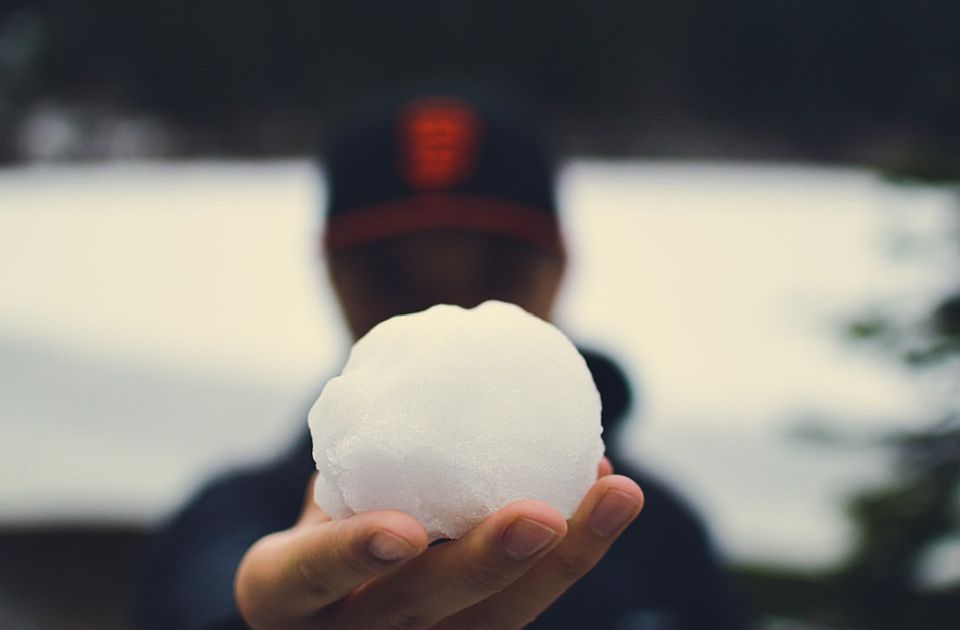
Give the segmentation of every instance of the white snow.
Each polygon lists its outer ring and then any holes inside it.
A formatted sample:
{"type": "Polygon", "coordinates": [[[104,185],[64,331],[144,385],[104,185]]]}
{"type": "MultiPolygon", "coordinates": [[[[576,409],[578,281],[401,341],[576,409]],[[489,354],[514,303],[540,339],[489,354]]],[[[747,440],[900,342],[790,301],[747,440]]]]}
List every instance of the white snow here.
{"type": "MultiPolygon", "coordinates": [[[[882,482],[889,469],[881,450],[854,446],[823,447],[789,438],[797,419],[810,416],[862,436],[926,421],[934,396],[924,379],[843,340],[838,329],[851,318],[878,308],[907,316],[923,312],[956,275],[953,189],[891,185],[865,170],[738,164],[579,161],[563,172],[563,202],[572,258],[557,322],[572,339],[611,351],[632,377],[643,403],[627,435],[633,456],[678,484],[704,512],[723,549],[736,558],[820,567],[837,559],[851,542],[842,501],[859,487],[882,482]]],[[[214,470],[271,456],[293,439],[321,385],[343,362],[347,344],[335,302],[317,263],[317,218],[324,192],[316,169],[306,162],[232,163],[197,162],[0,169],[0,526],[69,521],[153,523],[170,510],[214,470]]]]}

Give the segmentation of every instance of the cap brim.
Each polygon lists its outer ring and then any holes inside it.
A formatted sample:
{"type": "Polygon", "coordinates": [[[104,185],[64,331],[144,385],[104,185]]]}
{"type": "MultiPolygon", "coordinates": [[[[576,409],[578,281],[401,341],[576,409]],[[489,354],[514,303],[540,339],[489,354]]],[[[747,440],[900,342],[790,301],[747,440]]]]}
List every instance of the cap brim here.
{"type": "Polygon", "coordinates": [[[328,219],[324,240],[326,249],[330,253],[346,250],[369,243],[411,234],[440,230],[489,233],[516,239],[553,253],[562,253],[562,241],[556,216],[545,211],[501,198],[441,193],[430,193],[355,209],[328,219]]]}

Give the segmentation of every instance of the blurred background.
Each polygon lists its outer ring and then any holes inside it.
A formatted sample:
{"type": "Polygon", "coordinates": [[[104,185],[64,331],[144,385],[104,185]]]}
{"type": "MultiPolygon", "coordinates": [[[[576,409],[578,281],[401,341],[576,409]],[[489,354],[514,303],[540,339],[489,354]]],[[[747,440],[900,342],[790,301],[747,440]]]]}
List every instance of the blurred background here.
{"type": "Polygon", "coordinates": [[[316,255],[324,179],[312,156],[359,100],[431,80],[463,81],[514,93],[537,110],[566,159],[560,184],[573,263],[557,319],[572,336],[623,361],[643,400],[629,432],[632,455],[678,484],[704,514],[761,628],[953,628],[960,615],[960,230],[960,4],[950,0],[669,2],[288,2],[4,1],[0,6],[0,628],[123,628],[136,558],[147,533],[210,474],[244,462],[268,459],[288,444],[305,423],[305,409],[345,357],[348,342],[316,255]]]}

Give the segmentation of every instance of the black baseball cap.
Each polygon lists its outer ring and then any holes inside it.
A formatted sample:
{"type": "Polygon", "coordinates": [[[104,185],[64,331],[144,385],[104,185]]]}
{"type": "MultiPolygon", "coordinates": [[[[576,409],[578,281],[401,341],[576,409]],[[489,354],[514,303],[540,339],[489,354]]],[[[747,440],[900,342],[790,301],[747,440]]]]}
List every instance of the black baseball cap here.
{"type": "Polygon", "coordinates": [[[346,127],[337,135],[327,156],[328,190],[325,248],[332,253],[391,238],[431,230],[484,232],[514,239],[553,253],[562,253],[555,189],[553,158],[537,125],[519,110],[461,95],[438,92],[406,97],[346,127]]]}

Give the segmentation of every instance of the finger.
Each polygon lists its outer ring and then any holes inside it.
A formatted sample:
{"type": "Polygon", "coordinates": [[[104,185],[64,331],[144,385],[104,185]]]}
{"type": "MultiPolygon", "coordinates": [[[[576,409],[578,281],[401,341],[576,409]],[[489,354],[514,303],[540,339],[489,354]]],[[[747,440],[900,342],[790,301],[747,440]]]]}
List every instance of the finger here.
{"type": "Polygon", "coordinates": [[[606,476],[612,474],[614,471],[613,465],[605,455],[601,460],[598,466],[598,478],[606,476]]]}
{"type": "Polygon", "coordinates": [[[247,601],[251,610],[276,611],[279,606],[293,619],[302,619],[341,599],[364,582],[393,570],[405,561],[421,553],[427,546],[427,533],[414,518],[401,512],[381,511],[359,514],[344,520],[301,524],[289,530],[265,537],[253,546],[243,561],[252,565],[241,568],[237,584],[238,601],[247,601]]]}
{"type": "Polygon", "coordinates": [[[335,621],[353,627],[373,628],[388,627],[420,628],[427,627],[508,587],[555,547],[566,533],[567,525],[561,514],[546,502],[525,500],[512,503],[489,517],[461,539],[436,546],[391,574],[366,586],[336,609],[335,621]]]}
{"type": "Polygon", "coordinates": [[[595,566],[613,542],[638,515],[643,506],[643,494],[635,482],[624,476],[610,475],[603,477],[595,483],[570,521],[568,533],[561,544],[509,588],[456,615],[444,620],[440,628],[484,627],[499,628],[520,628],[528,624],[575,582],[595,566]]]}

